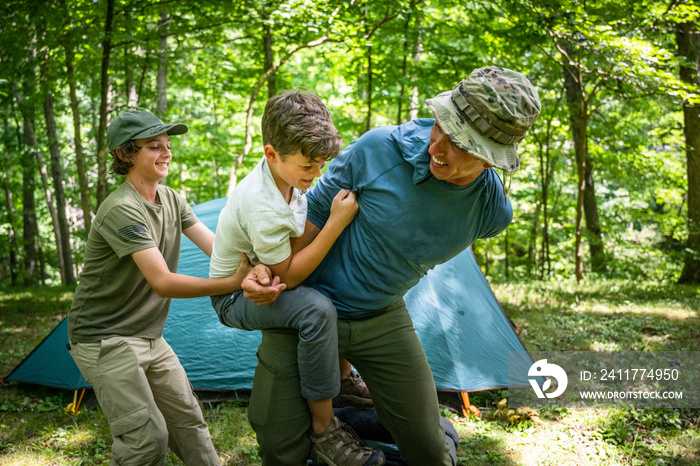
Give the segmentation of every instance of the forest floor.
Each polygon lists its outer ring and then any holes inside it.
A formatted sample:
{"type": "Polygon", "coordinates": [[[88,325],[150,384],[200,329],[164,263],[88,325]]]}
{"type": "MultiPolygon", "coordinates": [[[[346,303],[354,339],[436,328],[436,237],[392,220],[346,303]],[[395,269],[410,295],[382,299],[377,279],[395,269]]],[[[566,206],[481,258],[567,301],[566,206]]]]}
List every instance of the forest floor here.
{"type": "MultiPolygon", "coordinates": [[[[507,397],[508,390],[492,390],[470,394],[472,403],[481,409],[481,417],[464,417],[445,408],[442,415],[451,419],[459,434],[458,465],[700,465],[700,409],[561,408],[540,410],[537,417],[510,422],[498,402],[507,397]]],[[[494,292],[519,332],[525,347],[531,351],[700,351],[700,287],[626,281],[604,281],[579,285],[568,282],[534,282],[494,286],[494,292]]],[[[82,407],[78,415],[66,413],[64,409],[73,399],[73,392],[11,382],[0,384],[0,465],[100,465],[109,463],[111,439],[106,421],[99,408],[82,407]]],[[[4,378],[55,326],[68,313],[73,289],[44,287],[29,290],[3,289],[0,294],[0,375],[4,378]]],[[[224,465],[260,465],[255,435],[247,422],[245,402],[204,403],[205,416],[224,465]]],[[[171,454],[168,465],[183,464],[171,454]]]]}

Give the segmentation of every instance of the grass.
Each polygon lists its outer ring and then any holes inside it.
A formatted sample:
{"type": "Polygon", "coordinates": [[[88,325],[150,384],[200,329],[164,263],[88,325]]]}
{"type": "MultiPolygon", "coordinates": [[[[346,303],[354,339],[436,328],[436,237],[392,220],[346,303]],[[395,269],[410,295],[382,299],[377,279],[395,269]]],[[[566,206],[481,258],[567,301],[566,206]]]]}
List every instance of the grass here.
{"type": "MultiPolygon", "coordinates": [[[[470,394],[472,402],[482,408],[482,418],[465,418],[445,409],[443,415],[450,418],[460,435],[459,465],[700,465],[700,410],[674,409],[641,410],[613,408],[601,409],[558,409],[540,410],[538,418],[511,423],[504,417],[498,418],[496,403],[508,395],[504,389],[470,394]]],[[[535,282],[494,286],[494,291],[506,312],[520,332],[520,336],[527,349],[559,351],[700,351],[700,291],[698,287],[627,281],[605,281],[581,285],[568,282],[535,282]]],[[[111,439],[106,421],[98,408],[82,408],[78,415],[67,414],[63,408],[74,400],[71,392],[5,382],[0,388],[0,465],[100,465],[109,463],[111,439]]],[[[6,376],[53,328],[65,315],[70,306],[72,288],[38,288],[29,290],[5,289],[0,295],[0,376],[6,376]]],[[[260,465],[255,435],[247,421],[245,404],[238,401],[204,405],[204,413],[223,463],[230,465],[260,465]]],[[[171,453],[168,465],[182,465],[171,453]]]]}

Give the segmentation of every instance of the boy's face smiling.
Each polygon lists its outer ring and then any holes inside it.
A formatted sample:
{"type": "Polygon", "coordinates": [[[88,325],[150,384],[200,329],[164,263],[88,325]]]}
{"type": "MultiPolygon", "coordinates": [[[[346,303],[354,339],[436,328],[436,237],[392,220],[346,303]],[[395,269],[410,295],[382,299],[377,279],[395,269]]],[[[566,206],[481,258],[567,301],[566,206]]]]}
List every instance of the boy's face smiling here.
{"type": "Polygon", "coordinates": [[[157,182],[168,175],[168,171],[172,156],[170,149],[170,142],[167,132],[154,137],[135,140],[136,145],[141,148],[132,158],[133,165],[128,173],[132,176],[137,176],[145,181],[157,182]]]}
{"type": "Polygon", "coordinates": [[[278,188],[289,202],[292,187],[302,190],[309,189],[315,179],[321,176],[321,169],[325,166],[326,160],[311,160],[305,156],[298,149],[295,153],[288,155],[283,159],[275,150],[272,145],[266,145],[264,149],[274,179],[278,188]]]}

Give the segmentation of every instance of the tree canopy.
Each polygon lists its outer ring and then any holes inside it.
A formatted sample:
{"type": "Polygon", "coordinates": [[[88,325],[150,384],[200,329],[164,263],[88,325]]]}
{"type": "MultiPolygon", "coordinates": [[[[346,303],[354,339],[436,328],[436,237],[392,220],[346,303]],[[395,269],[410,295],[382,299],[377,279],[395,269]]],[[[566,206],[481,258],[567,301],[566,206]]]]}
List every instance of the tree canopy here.
{"type": "Polygon", "coordinates": [[[191,131],[173,141],[174,157],[166,183],[194,204],[225,196],[261,157],[260,119],[266,98],[284,89],[299,88],[315,92],[327,103],[346,144],[372,128],[432,116],[424,100],[453,87],[475,68],[493,65],[519,70],[538,88],[543,113],[520,146],[522,170],[514,175],[510,195],[516,217],[506,233],[474,245],[483,268],[494,279],[525,277],[544,279],[596,276],[638,277],[649,280],[700,281],[700,175],[698,129],[698,3],[690,0],[575,0],[378,0],[253,0],[225,1],[57,0],[53,2],[6,0],[0,8],[0,113],[3,123],[0,151],[3,208],[0,214],[0,284],[30,285],[42,282],[74,282],[80,270],[86,234],[99,203],[122,179],[108,175],[109,156],[104,135],[110,120],[128,109],[149,110],[167,121],[185,122],[191,131]]]}

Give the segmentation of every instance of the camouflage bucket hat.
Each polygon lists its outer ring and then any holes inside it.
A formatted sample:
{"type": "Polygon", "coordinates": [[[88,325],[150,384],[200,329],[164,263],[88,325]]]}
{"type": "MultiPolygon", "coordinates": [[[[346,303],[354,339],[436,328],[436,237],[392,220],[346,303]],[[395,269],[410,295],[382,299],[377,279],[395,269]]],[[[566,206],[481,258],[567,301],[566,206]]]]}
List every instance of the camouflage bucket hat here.
{"type": "Polygon", "coordinates": [[[517,154],[518,145],[539,114],[541,108],[537,91],[527,78],[520,73],[512,70],[493,66],[474,70],[469,77],[463,80],[451,91],[444,92],[433,98],[426,101],[442,129],[456,146],[471,153],[492,165],[507,172],[515,172],[521,167],[517,154]]]}
{"type": "Polygon", "coordinates": [[[165,133],[169,135],[177,135],[186,133],[188,129],[187,125],[179,123],[171,124],[164,124],[157,116],[145,111],[129,111],[118,116],[110,125],[107,131],[107,142],[109,150],[112,152],[118,147],[128,141],[134,139],[148,138],[165,133]]]}

